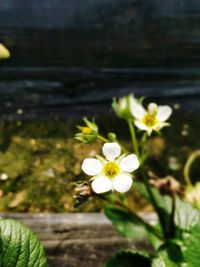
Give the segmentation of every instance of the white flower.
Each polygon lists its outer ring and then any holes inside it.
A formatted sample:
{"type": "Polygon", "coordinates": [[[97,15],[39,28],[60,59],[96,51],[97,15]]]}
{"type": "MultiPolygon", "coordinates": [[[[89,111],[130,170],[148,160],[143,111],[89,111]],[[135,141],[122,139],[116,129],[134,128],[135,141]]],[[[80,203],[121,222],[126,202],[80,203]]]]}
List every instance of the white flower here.
{"type": "Polygon", "coordinates": [[[132,184],[132,176],[130,173],[137,169],[139,166],[139,162],[137,156],[133,154],[126,156],[124,155],[120,156],[121,152],[121,146],[117,143],[104,143],[102,150],[105,158],[98,156],[97,155],[97,159],[92,158],[88,158],[84,160],[82,165],[82,169],[87,175],[92,176],[92,184],[91,184],[93,191],[98,194],[106,192],[111,190],[115,190],[122,193],[127,191],[131,188],[132,184]]]}
{"type": "Polygon", "coordinates": [[[141,130],[147,131],[148,135],[149,135],[154,131],[158,131],[164,127],[170,125],[166,120],[171,116],[172,112],[172,108],[166,105],[162,106],[158,106],[158,105],[154,103],[150,103],[147,107],[147,111],[138,100],[133,97],[130,100],[130,109],[132,114],[135,119],[134,123],[136,127],[137,127],[141,130]]]}

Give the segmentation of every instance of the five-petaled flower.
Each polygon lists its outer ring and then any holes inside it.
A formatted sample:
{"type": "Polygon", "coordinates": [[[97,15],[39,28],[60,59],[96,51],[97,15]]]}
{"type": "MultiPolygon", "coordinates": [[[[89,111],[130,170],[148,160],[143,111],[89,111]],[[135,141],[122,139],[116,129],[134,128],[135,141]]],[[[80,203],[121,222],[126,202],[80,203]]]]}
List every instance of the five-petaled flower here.
{"type": "Polygon", "coordinates": [[[135,120],[134,121],[135,126],[141,130],[147,131],[148,135],[151,135],[152,131],[158,131],[164,127],[170,125],[166,120],[171,116],[172,112],[172,108],[166,105],[162,106],[158,106],[158,105],[154,103],[150,103],[147,107],[147,111],[138,100],[133,97],[131,98],[130,99],[130,110],[135,120]]]}
{"type": "Polygon", "coordinates": [[[131,154],[127,156],[123,155],[120,156],[121,152],[121,148],[118,143],[112,142],[114,143],[105,143],[102,148],[103,153],[105,158],[96,155],[97,159],[93,158],[88,158],[84,160],[82,165],[82,169],[87,175],[92,176],[92,181],[91,185],[94,192],[98,194],[107,192],[111,190],[114,190],[122,193],[126,192],[131,188],[132,184],[132,177],[131,173],[136,170],[139,166],[139,160],[135,154],[131,154]]]}

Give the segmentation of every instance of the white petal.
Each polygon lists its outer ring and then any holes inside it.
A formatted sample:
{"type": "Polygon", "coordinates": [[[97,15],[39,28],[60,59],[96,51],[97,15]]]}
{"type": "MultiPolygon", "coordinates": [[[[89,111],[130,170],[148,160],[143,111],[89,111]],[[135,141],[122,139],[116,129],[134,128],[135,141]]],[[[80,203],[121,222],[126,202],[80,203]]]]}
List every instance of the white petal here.
{"type": "Polygon", "coordinates": [[[100,177],[96,177],[93,181],[91,185],[94,192],[97,193],[97,194],[106,192],[111,190],[112,188],[112,183],[110,179],[104,176],[98,176],[100,177]]]}
{"type": "Polygon", "coordinates": [[[88,175],[93,176],[99,174],[102,170],[102,165],[100,161],[96,159],[92,158],[88,158],[84,160],[82,166],[82,170],[88,175]]]}
{"type": "Polygon", "coordinates": [[[147,108],[149,113],[152,114],[156,114],[158,110],[158,105],[154,103],[150,103],[148,106],[148,108],[147,108]]]}
{"type": "Polygon", "coordinates": [[[161,122],[165,121],[171,116],[172,112],[172,111],[171,107],[167,106],[159,106],[158,109],[157,118],[159,122],[161,122]]]}
{"type": "Polygon", "coordinates": [[[134,154],[130,154],[132,155],[127,156],[122,160],[120,164],[120,169],[121,167],[122,171],[128,172],[132,172],[138,168],[139,166],[139,161],[136,155],[134,154]]]}
{"type": "Polygon", "coordinates": [[[154,130],[158,131],[162,129],[163,127],[170,126],[170,123],[166,122],[161,122],[157,124],[154,128],[154,130]]]}
{"type": "Polygon", "coordinates": [[[152,133],[154,131],[152,130],[156,130],[154,129],[155,127],[154,125],[154,128],[152,128],[148,128],[147,133],[149,137],[152,133]]]}
{"type": "Polygon", "coordinates": [[[120,156],[121,152],[121,148],[119,144],[114,142],[112,143],[106,143],[104,144],[102,149],[103,153],[107,160],[111,161],[120,156]]]}
{"type": "Polygon", "coordinates": [[[143,107],[138,100],[132,97],[131,99],[130,97],[130,110],[134,118],[135,117],[137,119],[142,119],[145,115],[147,113],[145,109],[143,107]]]}
{"type": "Polygon", "coordinates": [[[135,126],[141,130],[145,130],[148,131],[149,127],[148,127],[143,123],[140,121],[136,121],[138,120],[134,121],[135,126]]]}
{"type": "Polygon", "coordinates": [[[122,193],[126,192],[131,188],[133,180],[132,180],[131,176],[123,174],[124,175],[119,175],[116,177],[115,178],[113,182],[113,186],[114,190],[115,190],[122,193]]]}

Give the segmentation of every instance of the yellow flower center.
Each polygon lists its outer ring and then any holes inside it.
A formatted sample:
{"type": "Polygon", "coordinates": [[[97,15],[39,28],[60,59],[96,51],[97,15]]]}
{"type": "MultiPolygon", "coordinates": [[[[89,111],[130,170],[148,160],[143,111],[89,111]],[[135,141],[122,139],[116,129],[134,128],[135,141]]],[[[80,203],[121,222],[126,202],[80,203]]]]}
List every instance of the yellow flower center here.
{"type": "Polygon", "coordinates": [[[157,119],[155,115],[153,114],[146,114],[143,119],[142,121],[146,126],[151,127],[155,126],[157,123],[157,119]]]}
{"type": "Polygon", "coordinates": [[[84,134],[91,134],[93,131],[91,128],[87,127],[81,127],[81,132],[84,134]]]}
{"type": "Polygon", "coordinates": [[[119,165],[114,162],[109,162],[104,166],[104,170],[103,170],[105,175],[110,178],[112,178],[118,175],[118,174],[120,170],[119,165]]]}

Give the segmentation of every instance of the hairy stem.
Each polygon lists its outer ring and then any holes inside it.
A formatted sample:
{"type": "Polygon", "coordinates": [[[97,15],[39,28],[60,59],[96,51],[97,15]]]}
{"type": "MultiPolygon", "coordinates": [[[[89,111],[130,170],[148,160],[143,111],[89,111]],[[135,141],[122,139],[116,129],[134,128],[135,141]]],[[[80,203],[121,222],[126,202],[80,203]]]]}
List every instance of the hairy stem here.
{"type": "Polygon", "coordinates": [[[133,124],[132,119],[128,119],[127,121],[129,128],[132,141],[133,148],[137,156],[140,163],[141,163],[140,168],[142,178],[147,191],[151,200],[151,202],[154,208],[158,215],[161,226],[162,228],[163,234],[167,239],[167,234],[165,230],[165,222],[163,217],[161,213],[158,205],[153,193],[151,189],[151,184],[150,186],[148,178],[147,176],[142,165],[142,162],[141,157],[139,152],[139,148],[135,132],[135,129],[133,124]]]}
{"type": "Polygon", "coordinates": [[[102,141],[105,142],[109,142],[109,140],[101,135],[98,135],[97,138],[102,141]]]}
{"type": "Polygon", "coordinates": [[[135,133],[135,130],[133,124],[132,119],[128,119],[127,121],[129,128],[130,133],[133,146],[133,148],[135,152],[135,154],[137,155],[139,162],[140,160],[140,156],[139,149],[135,133]]]}

